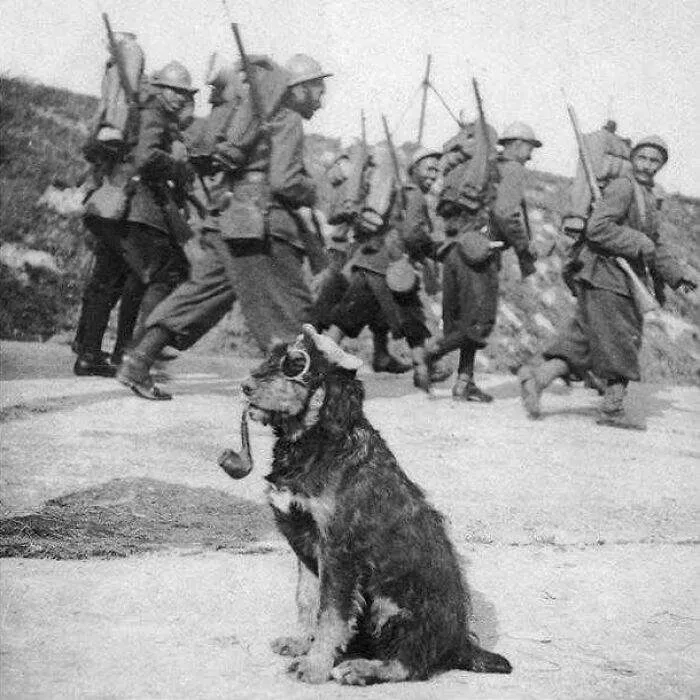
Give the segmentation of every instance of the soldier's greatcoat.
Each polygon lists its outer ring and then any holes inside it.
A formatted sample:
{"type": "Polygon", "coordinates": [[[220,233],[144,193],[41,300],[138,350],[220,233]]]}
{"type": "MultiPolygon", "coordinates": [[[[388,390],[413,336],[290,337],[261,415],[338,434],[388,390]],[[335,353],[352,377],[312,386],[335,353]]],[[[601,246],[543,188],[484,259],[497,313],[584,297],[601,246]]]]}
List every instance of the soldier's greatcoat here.
{"type": "MultiPolygon", "coordinates": [[[[304,244],[299,232],[300,221],[294,210],[302,206],[312,206],[315,201],[315,187],[304,166],[302,117],[283,104],[270,120],[268,135],[255,140],[247,158],[235,171],[226,170],[218,176],[212,187],[212,204],[210,214],[205,223],[201,255],[191,277],[157,308],[148,320],[148,326],[160,325],[171,331],[177,349],[188,348],[222,319],[238,297],[249,329],[260,347],[265,350],[276,340],[294,340],[302,324],[312,320],[312,298],[303,276],[304,244]]],[[[218,149],[224,156],[228,150],[238,151],[238,124],[233,124],[229,133],[230,141],[220,142],[218,149]]]]}
{"type": "Polygon", "coordinates": [[[140,125],[138,142],[130,158],[133,169],[139,179],[130,198],[126,220],[154,228],[164,233],[176,235],[172,228],[183,224],[171,218],[178,214],[173,192],[168,182],[177,182],[184,187],[185,164],[175,160],[171,155],[174,142],[182,139],[180,131],[172,116],[167,112],[158,96],[154,95],[150,97],[140,112],[140,125]]]}
{"type": "Polygon", "coordinates": [[[441,252],[444,261],[443,278],[443,324],[444,336],[440,343],[440,351],[445,354],[469,342],[483,347],[496,322],[501,254],[488,248],[489,241],[503,240],[505,248],[512,247],[521,260],[527,255],[529,239],[524,200],[526,173],[524,166],[515,161],[498,158],[491,176],[491,189],[479,211],[457,213],[446,220],[446,239],[441,252]]]}
{"type": "Polygon", "coordinates": [[[346,267],[351,273],[350,285],[329,315],[330,324],[338,326],[345,335],[355,338],[365,326],[372,328],[388,328],[395,338],[404,337],[410,348],[420,346],[430,334],[425,323],[425,316],[418,293],[418,278],[416,272],[414,289],[400,294],[391,290],[387,283],[387,271],[392,264],[407,264],[404,255],[412,262],[418,262],[432,253],[433,245],[430,235],[430,221],[425,197],[417,186],[411,185],[403,188],[405,214],[399,210],[399,203],[393,197],[395,181],[387,154],[377,153],[376,166],[369,179],[367,195],[364,202],[365,209],[370,209],[386,221],[376,233],[368,235],[356,229],[356,243],[346,267]]]}
{"type": "Polygon", "coordinates": [[[642,339],[643,317],[636,307],[629,278],[616,262],[615,257],[620,256],[626,259],[640,279],[649,281],[643,258],[654,260],[650,275],[674,288],[681,284],[683,269],[660,237],[659,226],[661,214],[656,207],[656,200],[651,189],[634,181],[631,176],[614,179],[605,190],[602,201],[596,206],[589,220],[585,244],[581,252],[582,269],[577,278],[579,291],[575,316],[547,349],[544,355],[546,359],[559,358],[565,360],[572,372],[580,376],[587,370],[591,370],[599,377],[606,380],[640,380],[638,357],[642,339]]]}
{"type": "MultiPolygon", "coordinates": [[[[128,341],[140,305],[140,326],[150,313],[188,274],[188,263],[179,242],[190,233],[178,209],[168,180],[184,183],[184,164],[171,156],[174,142],[181,137],[176,117],[168,112],[157,94],[152,94],[140,111],[140,123],[137,143],[125,162],[102,166],[100,176],[101,184],[86,200],[85,224],[99,241],[95,249],[96,259],[91,277],[85,288],[76,342],[79,353],[99,353],[110,312],[126,286],[129,291],[130,319],[126,327],[120,324],[119,352],[128,341]],[[90,206],[94,198],[99,198],[106,193],[106,203],[111,198],[124,199],[126,208],[114,207],[115,218],[100,217],[101,207],[90,206]]],[[[141,334],[142,328],[136,328],[135,335],[141,334]]]]}

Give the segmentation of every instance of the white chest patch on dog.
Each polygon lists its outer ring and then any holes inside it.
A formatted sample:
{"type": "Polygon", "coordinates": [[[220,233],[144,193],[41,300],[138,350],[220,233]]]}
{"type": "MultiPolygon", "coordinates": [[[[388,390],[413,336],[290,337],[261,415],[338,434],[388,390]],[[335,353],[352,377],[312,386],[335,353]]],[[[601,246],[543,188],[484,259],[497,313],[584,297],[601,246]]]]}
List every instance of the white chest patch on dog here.
{"type": "Polygon", "coordinates": [[[282,513],[289,514],[292,508],[295,507],[311,515],[321,533],[325,531],[334,511],[334,499],[324,493],[317,497],[310,497],[294,492],[287,488],[279,488],[271,484],[267,488],[267,496],[269,504],[282,513]]]}
{"type": "Polygon", "coordinates": [[[395,617],[404,618],[411,616],[405,609],[399,607],[391,598],[385,597],[378,597],[374,599],[371,608],[371,618],[373,633],[378,636],[386,623],[391,619],[395,617]]]}

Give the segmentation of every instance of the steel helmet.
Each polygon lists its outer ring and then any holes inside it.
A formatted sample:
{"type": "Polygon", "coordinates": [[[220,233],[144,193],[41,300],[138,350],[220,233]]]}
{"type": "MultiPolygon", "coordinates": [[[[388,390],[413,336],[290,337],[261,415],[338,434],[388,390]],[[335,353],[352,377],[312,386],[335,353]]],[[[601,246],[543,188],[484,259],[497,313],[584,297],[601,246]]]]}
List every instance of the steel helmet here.
{"type": "Polygon", "coordinates": [[[669,154],[669,148],[667,142],[661,137],[657,135],[651,135],[639,140],[634,146],[631,152],[631,156],[633,156],[637,150],[645,146],[654,148],[660,151],[664,157],[664,163],[668,162],[669,154]]]}
{"type": "Polygon", "coordinates": [[[514,122],[506,127],[501,138],[497,142],[502,145],[513,140],[521,140],[531,144],[536,147],[541,147],[542,145],[541,141],[537,139],[533,130],[530,126],[522,122],[514,122]]]}
{"type": "Polygon", "coordinates": [[[442,157],[442,152],[434,148],[420,147],[411,155],[408,165],[408,172],[410,173],[413,168],[422,160],[429,157],[433,157],[438,159],[442,157]]]}
{"type": "Polygon", "coordinates": [[[295,54],[285,63],[285,68],[289,74],[287,85],[290,87],[305,82],[330,77],[332,73],[325,72],[317,61],[311,57],[305,54],[295,54]]]}
{"type": "Polygon", "coordinates": [[[197,92],[197,89],[193,89],[191,76],[186,67],[177,61],[171,61],[159,71],[156,71],[151,77],[150,81],[152,85],[171,88],[175,90],[184,91],[193,94],[197,92]]]}

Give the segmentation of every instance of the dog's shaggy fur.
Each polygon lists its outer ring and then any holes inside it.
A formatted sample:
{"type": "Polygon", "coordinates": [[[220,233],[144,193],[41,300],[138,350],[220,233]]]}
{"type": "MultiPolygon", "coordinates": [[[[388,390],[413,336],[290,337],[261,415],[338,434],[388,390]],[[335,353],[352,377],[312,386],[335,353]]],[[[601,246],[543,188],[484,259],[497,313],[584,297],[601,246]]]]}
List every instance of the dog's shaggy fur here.
{"type": "Polygon", "coordinates": [[[483,672],[509,673],[512,667],[504,657],[480,648],[468,631],[468,596],[452,545],[446,535],[442,516],[428,504],[420,488],[406,476],[382,438],[363,414],[364,389],[354,372],[335,364],[318,348],[317,337],[308,327],[295,345],[308,353],[312,362],[305,376],[291,380],[280,369],[289,347],[279,345],[243,385],[252,418],[272,426],[276,436],[268,496],[278,525],[300,560],[300,578],[297,601],[310,626],[303,637],[278,639],[272,646],[279,653],[298,657],[292,666],[300,680],[317,684],[333,678],[342,683],[362,685],[376,682],[424,679],[437,670],[460,669],[483,672]]]}

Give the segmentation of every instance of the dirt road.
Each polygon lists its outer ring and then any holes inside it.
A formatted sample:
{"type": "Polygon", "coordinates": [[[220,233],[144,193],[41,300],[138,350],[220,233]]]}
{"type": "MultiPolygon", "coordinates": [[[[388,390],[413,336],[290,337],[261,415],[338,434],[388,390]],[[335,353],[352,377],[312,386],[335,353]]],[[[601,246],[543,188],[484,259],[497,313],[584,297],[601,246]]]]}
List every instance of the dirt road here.
{"type": "MultiPolygon", "coordinates": [[[[277,535],[238,550],[201,546],[175,547],[119,559],[55,560],[16,558],[0,560],[1,613],[0,695],[4,698],[535,698],[687,698],[698,695],[698,460],[700,453],[700,392],[696,387],[634,387],[635,410],[646,416],[650,430],[641,434],[596,427],[592,420],[598,399],[590,390],[560,386],[544,397],[545,419],[534,424],[523,415],[513,377],[483,377],[497,399],[492,405],[455,405],[446,387],[432,400],[416,393],[408,377],[388,378],[366,373],[367,411],[412,477],[447,516],[455,543],[463,558],[474,601],[474,625],[484,645],[508,656],[516,670],[505,678],[450,671],[427,682],[360,689],[304,686],[285,674],[286,661],[270,652],[269,639],[294,632],[294,559],[277,535]]],[[[146,478],[195,490],[214,489],[261,505],[271,439],[265,427],[251,426],[256,470],[243,481],[231,482],[215,464],[221,447],[238,443],[237,383],[252,363],[190,355],[172,364],[174,401],[162,404],[139,401],[111,380],[71,377],[70,354],[65,347],[3,343],[0,409],[2,420],[2,514],[7,517],[38,511],[47,500],[124,479],[146,478]]]]}

